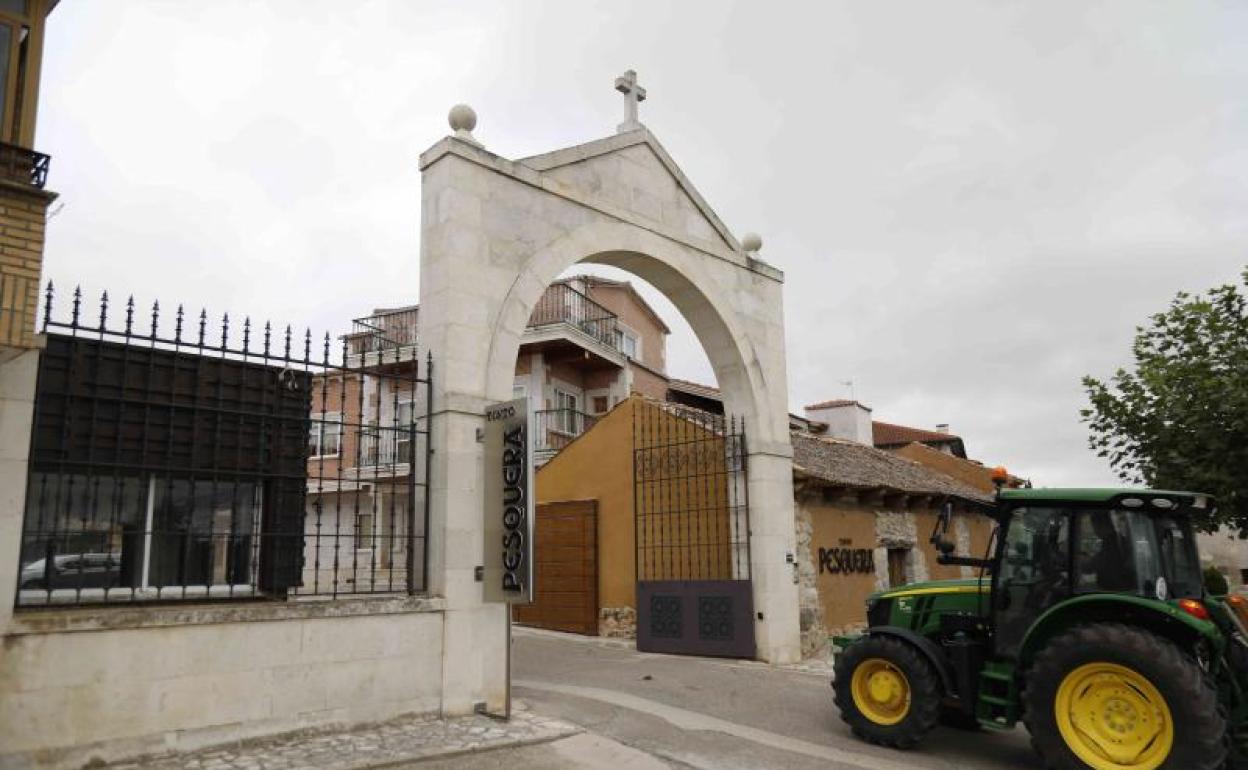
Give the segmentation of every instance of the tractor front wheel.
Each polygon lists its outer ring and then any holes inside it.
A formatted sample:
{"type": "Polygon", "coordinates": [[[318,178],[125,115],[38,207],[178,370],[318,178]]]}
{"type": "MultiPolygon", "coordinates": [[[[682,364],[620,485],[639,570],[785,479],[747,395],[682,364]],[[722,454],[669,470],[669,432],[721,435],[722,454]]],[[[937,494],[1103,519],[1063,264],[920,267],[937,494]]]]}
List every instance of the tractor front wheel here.
{"type": "Polygon", "coordinates": [[[940,717],[941,685],[934,668],[913,646],[901,640],[883,636],[867,636],[852,644],[837,656],[834,672],[835,703],[840,709],[842,718],[857,736],[870,742],[899,749],[913,748],[937,723],[940,717]]]}
{"type": "Polygon", "coordinates": [[[1075,627],[1050,641],[1037,657],[1027,677],[1024,698],[1024,719],[1034,746],[1051,769],[1062,770],[1156,770],[1160,768],[1182,768],[1186,770],[1217,770],[1225,760],[1225,720],[1220,711],[1216,692],[1196,662],[1183,654],[1174,643],[1140,628],[1116,623],[1101,623],[1075,627]]]}

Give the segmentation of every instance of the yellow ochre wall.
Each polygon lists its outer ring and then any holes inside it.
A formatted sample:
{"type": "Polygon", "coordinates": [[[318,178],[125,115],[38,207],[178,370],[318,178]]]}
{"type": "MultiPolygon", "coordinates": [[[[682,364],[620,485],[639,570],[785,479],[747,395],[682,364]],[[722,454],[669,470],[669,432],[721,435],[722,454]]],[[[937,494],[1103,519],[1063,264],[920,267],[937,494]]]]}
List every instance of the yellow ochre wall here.
{"type": "MultiPolygon", "coordinates": [[[[682,445],[707,436],[706,430],[673,415],[636,395],[618,405],[536,472],[536,503],[596,499],[598,516],[598,590],[600,607],[635,607],[636,570],[634,512],[634,425],[638,410],[646,410],[658,443],[682,445]]],[[[694,545],[692,560],[717,567],[722,574],[702,574],[697,577],[730,577],[732,556],[728,544],[727,478],[722,475],[700,476],[669,466],[658,483],[650,485],[647,493],[659,496],[648,503],[647,509],[665,511],[696,511],[693,526],[687,526],[674,514],[653,519],[646,540],[657,547],[694,545]],[[716,528],[720,536],[709,534],[716,528]]],[[[683,565],[660,561],[647,573],[650,580],[687,577],[683,565]]],[[[711,450],[722,455],[722,445],[711,450]]],[[[670,549],[688,553],[689,548],[670,549]]]]}
{"type": "MultiPolygon", "coordinates": [[[[812,532],[810,555],[826,629],[839,630],[865,622],[864,607],[866,597],[878,589],[875,572],[833,574],[819,569],[819,549],[843,548],[872,550],[883,547],[878,538],[876,525],[877,509],[850,503],[832,503],[809,501],[801,504],[811,520],[812,532]]],[[[964,577],[960,566],[938,565],[936,549],[928,541],[937,516],[936,509],[920,509],[907,512],[914,522],[914,543],[908,547],[920,553],[927,580],[956,579],[964,577]]],[[[982,514],[960,512],[955,514],[948,537],[956,542],[956,521],[963,521],[970,536],[970,553],[965,555],[982,556],[992,530],[993,521],[982,514]]],[[[887,555],[877,552],[874,558],[876,569],[883,574],[887,574],[887,555]]]]}
{"type": "Polygon", "coordinates": [[[632,425],[635,399],[628,399],[600,418],[594,428],[583,434],[538,470],[536,477],[536,503],[577,500],[596,500],[598,516],[598,586],[599,604],[603,607],[633,606],[635,602],[635,584],[633,508],[632,425]]]}

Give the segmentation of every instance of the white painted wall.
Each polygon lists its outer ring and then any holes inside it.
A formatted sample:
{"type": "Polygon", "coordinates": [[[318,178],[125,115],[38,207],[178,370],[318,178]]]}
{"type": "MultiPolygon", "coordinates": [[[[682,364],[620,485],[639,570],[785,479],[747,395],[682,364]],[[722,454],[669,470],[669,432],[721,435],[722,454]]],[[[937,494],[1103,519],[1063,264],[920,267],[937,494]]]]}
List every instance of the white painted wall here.
{"type": "Polygon", "coordinates": [[[854,402],[849,404],[818,409],[805,409],[805,416],[809,419],[826,423],[828,427],[826,435],[852,441],[870,446],[874,445],[872,425],[872,412],[870,408],[854,402]]]}

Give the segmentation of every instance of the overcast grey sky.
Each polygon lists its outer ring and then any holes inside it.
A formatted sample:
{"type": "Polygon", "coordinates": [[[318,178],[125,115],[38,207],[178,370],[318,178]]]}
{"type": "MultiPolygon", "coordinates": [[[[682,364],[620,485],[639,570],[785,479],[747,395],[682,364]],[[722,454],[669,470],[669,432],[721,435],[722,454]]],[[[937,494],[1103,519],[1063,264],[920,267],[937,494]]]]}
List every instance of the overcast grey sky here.
{"type": "MultiPolygon", "coordinates": [[[[1134,327],[1180,291],[1233,281],[1248,258],[1248,4],[1241,2],[677,2],[236,2],[64,0],[49,20],[37,148],[54,156],[50,181],[63,206],[50,224],[44,277],[99,289],[343,331],[347,320],[376,306],[414,302],[418,292],[419,153],[447,132],[445,114],[455,102],[470,102],[481,117],[476,133],[491,151],[515,158],[611,134],[622,116],[613,78],[631,66],[650,92],[640,114],[734,233],[757,230],[765,240],[762,256],[785,271],[791,405],[847,395],[846,379],[881,420],[924,426],[948,422],[973,455],[1050,485],[1111,483],[1107,465],[1087,451],[1080,375],[1107,375],[1127,360],[1134,327]]],[[[687,325],[675,322],[668,358],[672,375],[710,382],[710,370],[687,325]]]]}

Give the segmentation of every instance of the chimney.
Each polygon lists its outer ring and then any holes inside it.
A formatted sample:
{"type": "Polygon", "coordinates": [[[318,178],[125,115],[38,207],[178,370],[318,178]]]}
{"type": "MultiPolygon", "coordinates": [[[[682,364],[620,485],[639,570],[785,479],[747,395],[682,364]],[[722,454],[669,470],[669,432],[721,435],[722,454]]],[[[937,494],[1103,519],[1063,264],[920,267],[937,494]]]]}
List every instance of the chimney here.
{"type": "Polygon", "coordinates": [[[947,423],[936,424],[935,432],[943,434],[950,434],[950,425],[947,423]]]}
{"type": "Polygon", "coordinates": [[[805,416],[810,419],[828,424],[826,435],[852,441],[870,446],[874,444],[871,415],[872,409],[854,400],[835,400],[805,406],[805,416]]]}

